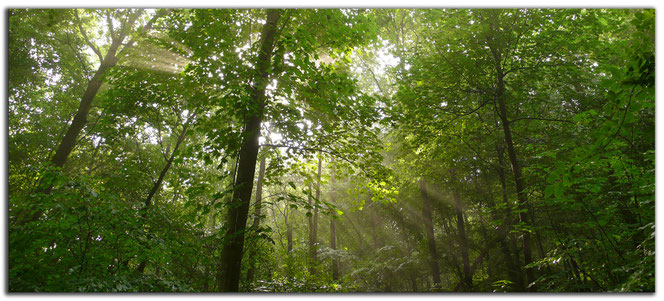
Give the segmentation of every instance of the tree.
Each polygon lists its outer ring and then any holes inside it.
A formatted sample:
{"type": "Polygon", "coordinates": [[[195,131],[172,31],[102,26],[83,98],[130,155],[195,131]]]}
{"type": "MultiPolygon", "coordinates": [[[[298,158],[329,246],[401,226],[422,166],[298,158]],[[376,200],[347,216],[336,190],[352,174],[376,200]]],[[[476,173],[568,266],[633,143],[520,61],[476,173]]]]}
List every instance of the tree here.
{"type": "Polygon", "coordinates": [[[655,262],[655,11],[650,9],[136,9],[13,9],[8,10],[8,234],[9,292],[392,292],[526,292],[654,292],[655,262]]]}
{"type": "Polygon", "coordinates": [[[239,152],[238,169],[234,186],[231,207],[228,212],[226,236],[229,242],[222,248],[221,261],[222,277],[219,284],[220,291],[238,291],[239,285],[244,242],[244,234],[253,185],[254,174],[259,145],[258,140],[260,133],[260,126],[264,109],[266,105],[266,97],[265,93],[268,82],[272,54],[277,24],[282,12],[278,10],[268,10],[266,22],[263,28],[260,44],[260,51],[257,61],[256,74],[254,80],[254,85],[251,89],[252,104],[244,128],[243,142],[239,152]]]}
{"type": "MultiPolygon", "coordinates": [[[[114,28],[113,21],[108,10],[106,15],[111,42],[105,55],[87,37],[87,35],[80,22],[78,25],[82,35],[87,39],[88,44],[98,57],[100,66],[89,81],[86,90],[81,98],[81,102],[71,123],[51,160],[56,167],[62,167],[76,144],[76,140],[87,121],[87,117],[94,99],[102,84],[102,78],[106,71],[114,67],[125,50],[131,48],[135,42],[135,39],[131,39],[120,49],[126,37],[129,36],[136,22],[143,12],[142,8],[134,11],[129,10],[124,12],[124,16],[118,15],[120,22],[120,28],[114,28]]],[[[150,29],[156,17],[142,27],[138,32],[144,33],[150,29]]]]}
{"type": "Polygon", "coordinates": [[[419,182],[420,187],[420,191],[422,195],[423,205],[422,214],[424,222],[426,234],[427,235],[429,252],[430,256],[430,265],[433,281],[434,286],[440,285],[441,281],[440,278],[440,274],[438,266],[438,255],[436,251],[436,246],[432,220],[431,206],[428,194],[427,195],[426,184],[422,179],[419,182]]]}

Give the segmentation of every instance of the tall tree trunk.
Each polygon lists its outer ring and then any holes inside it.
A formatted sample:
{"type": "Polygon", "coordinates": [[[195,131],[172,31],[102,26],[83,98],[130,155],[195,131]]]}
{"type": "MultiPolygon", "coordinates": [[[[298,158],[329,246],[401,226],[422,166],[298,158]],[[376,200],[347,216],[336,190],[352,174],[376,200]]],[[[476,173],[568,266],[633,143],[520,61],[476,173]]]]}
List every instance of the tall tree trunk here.
{"type": "MultiPolygon", "coordinates": [[[[401,226],[399,227],[402,241],[407,245],[406,250],[410,255],[417,250],[413,246],[418,244],[418,242],[422,239],[422,235],[419,230],[419,229],[412,232],[407,231],[410,227],[414,228],[413,225],[409,225],[405,220],[401,212],[396,212],[396,214],[391,215],[396,223],[401,226]]],[[[411,286],[414,292],[418,292],[417,283],[418,271],[414,264],[410,263],[407,272],[409,276],[411,286]]],[[[406,277],[402,277],[403,281],[407,283],[406,277]]],[[[434,209],[429,209],[432,211],[434,209]]]]}
{"type": "Polygon", "coordinates": [[[310,276],[315,274],[316,243],[314,233],[314,227],[313,216],[314,206],[311,194],[312,192],[312,186],[310,182],[308,186],[309,191],[308,198],[308,203],[311,209],[310,208],[307,215],[308,227],[308,246],[309,256],[308,261],[309,259],[308,269],[310,276]]]}
{"type": "MultiPolygon", "coordinates": [[[[332,212],[330,220],[330,247],[333,251],[337,249],[336,243],[337,243],[336,239],[335,216],[336,216],[335,212],[332,212]]],[[[333,281],[337,281],[339,277],[339,263],[335,255],[332,259],[332,277],[333,281]]],[[[331,194],[330,203],[335,201],[336,194],[332,193],[331,194]]],[[[335,180],[333,173],[331,176],[331,186],[333,187],[335,180]]]]}
{"type": "MultiPolygon", "coordinates": [[[[509,122],[505,100],[505,87],[503,79],[505,75],[500,67],[498,67],[498,75],[496,89],[496,97],[499,107],[499,115],[503,129],[505,141],[516,187],[520,222],[528,226],[529,222],[527,203],[527,197],[523,180],[522,172],[514,146],[509,122]]],[[[530,243],[530,233],[524,230],[523,235],[522,248],[524,256],[524,267],[532,262],[532,255],[530,243]]],[[[530,285],[534,280],[534,273],[532,268],[526,268],[526,280],[530,285]]],[[[534,286],[529,289],[534,291],[534,286]]]]}
{"type": "Polygon", "coordinates": [[[372,203],[368,211],[369,211],[371,225],[372,231],[372,238],[374,251],[376,251],[379,247],[379,242],[377,232],[377,223],[375,211],[377,209],[373,206],[377,206],[376,203],[372,203]]]}
{"type": "Polygon", "coordinates": [[[243,133],[243,139],[239,154],[238,170],[234,185],[233,196],[228,210],[226,240],[221,253],[221,276],[219,280],[219,290],[226,292],[237,292],[239,288],[244,242],[244,236],[253,186],[257,158],[259,146],[260,127],[266,102],[265,92],[268,81],[274,42],[276,33],[276,25],[281,13],[280,10],[268,9],[267,14],[267,19],[262,31],[260,51],[257,59],[256,74],[254,78],[254,85],[251,90],[252,107],[256,109],[249,110],[243,133]]]}
{"type": "Polygon", "coordinates": [[[123,38],[114,40],[99,67],[93,76],[89,81],[86,89],[83,95],[79,106],[70,126],[61,141],[51,161],[56,167],[62,167],[65,163],[76,144],[77,139],[80,133],[87,123],[87,117],[92,105],[94,99],[98,91],[103,84],[102,77],[106,72],[117,64],[118,58],[115,56],[123,38]]]}
{"type": "MultiPolygon", "coordinates": [[[[336,233],[335,224],[334,213],[332,213],[332,217],[330,223],[330,247],[333,251],[337,249],[336,242],[336,233]]],[[[332,277],[333,281],[337,281],[339,278],[339,270],[338,265],[339,265],[338,261],[335,256],[332,260],[332,277]]]]}
{"type": "Polygon", "coordinates": [[[286,225],[287,237],[287,258],[286,262],[287,262],[286,276],[290,279],[293,275],[293,228],[292,223],[289,221],[290,211],[287,205],[285,207],[284,224],[286,225]]]}
{"type": "Polygon", "coordinates": [[[455,207],[457,220],[457,229],[461,251],[461,254],[463,266],[463,281],[465,290],[472,290],[472,275],[470,269],[469,255],[467,239],[465,232],[465,225],[463,213],[463,209],[460,196],[459,189],[460,183],[457,181],[456,172],[454,168],[451,171],[451,181],[454,186],[453,195],[455,203],[455,207]]]}
{"type": "MultiPolygon", "coordinates": [[[[493,207],[494,203],[491,196],[492,194],[490,190],[485,193],[480,187],[480,181],[478,172],[473,172],[474,175],[473,180],[476,194],[481,198],[479,202],[480,208],[484,206],[483,202],[485,202],[487,207],[489,208],[493,207]]],[[[480,212],[479,216],[480,228],[483,238],[485,244],[489,241],[489,237],[486,225],[485,225],[483,212],[480,212]]],[[[494,279],[494,272],[493,265],[489,264],[491,261],[490,254],[487,250],[486,257],[486,264],[484,264],[486,274],[488,275],[488,279],[494,279]]],[[[495,219],[495,215],[492,210],[491,216],[495,219]]],[[[473,169],[477,169],[480,167],[473,167],[473,169]]],[[[503,241],[504,238],[500,240],[503,241]]]]}
{"type": "Polygon", "coordinates": [[[317,229],[318,229],[319,207],[318,205],[321,201],[320,197],[321,193],[321,182],[322,160],[322,155],[319,151],[318,157],[317,176],[316,199],[316,203],[314,207],[313,218],[313,236],[315,247],[314,259],[317,263],[318,234],[317,229]]]}
{"type": "Polygon", "coordinates": [[[419,182],[420,192],[422,197],[423,203],[422,215],[424,223],[424,226],[428,242],[429,256],[430,254],[429,263],[433,279],[434,286],[440,285],[441,281],[440,277],[440,273],[438,263],[438,257],[436,248],[435,239],[433,228],[432,217],[431,203],[424,180],[420,179],[419,182]]]}
{"type": "Polygon", "coordinates": [[[380,216],[377,211],[378,211],[379,201],[372,201],[368,208],[368,212],[369,212],[372,231],[372,235],[374,251],[378,250],[380,248],[384,245],[381,237],[380,230],[382,226],[380,216]]]}
{"type": "MultiPolygon", "coordinates": [[[[309,200],[309,204],[313,206],[313,213],[310,218],[309,239],[309,248],[311,264],[310,265],[310,274],[313,275],[316,273],[315,266],[318,262],[317,250],[318,248],[318,231],[317,233],[318,225],[318,205],[320,202],[320,194],[322,163],[322,155],[319,151],[318,157],[317,174],[316,195],[315,199],[315,203],[312,203],[311,197],[309,200]]],[[[308,189],[311,191],[311,184],[308,189]]]]}
{"type": "Polygon", "coordinates": [[[505,220],[502,235],[505,235],[505,239],[499,243],[503,257],[506,263],[509,277],[516,285],[515,290],[519,291],[523,291],[525,288],[518,258],[518,253],[513,257],[508,244],[509,234],[509,228],[512,224],[511,209],[508,198],[506,178],[505,168],[503,156],[504,156],[504,149],[496,144],[496,148],[499,165],[497,171],[501,184],[501,190],[503,203],[505,207],[505,220]]]}
{"type": "MultiPolygon", "coordinates": [[[[122,27],[126,30],[120,30],[117,36],[111,36],[111,44],[106,54],[103,58],[101,53],[98,48],[91,44],[93,49],[100,58],[100,65],[94,75],[88,82],[86,89],[81,98],[81,101],[74,117],[58,146],[54,155],[51,159],[51,163],[58,168],[62,168],[76,145],[77,140],[80,133],[87,123],[87,117],[95,97],[103,83],[102,78],[107,71],[117,65],[118,59],[118,51],[130,29],[142,13],[144,9],[139,9],[128,17],[127,23],[122,27]]],[[[45,175],[40,179],[36,192],[48,194],[52,188],[54,176],[45,175]]],[[[170,11],[169,10],[156,14],[140,31],[144,33],[151,29],[153,23],[157,18],[170,11]]],[[[37,220],[42,214],[42,210],[37,210],[27,218],[18,222],[20,224],[37,220]]],[[[133,46],[136,40],[132,39],[120,50],[120,54],[133,46]]],[[[108,22],[113,22],[109,18],[108,22]]]]}
{"type": "Polygon", "coordinates": [[[209,287],[210,271],[209,265],[206,265],[205,268],[203,283],[203,287],[202,292],[207,292],[209,291],[209,287]]]}
{"type": "MultiPolygon", "coordinates": [[[[259,229],[262,203],[263,181],[265,173],[265,152],[261,159],[259,166],[259,173],[256,186],[256,198],[254,208],[254,216],[252,226],[255,232],[259,229]]],[[[251,247],[248,258],[250,265],[246,275],[246,281],[248,284],[252,282],[255,271],[256,260],[255,260],[257,244],[252,249],[251,247]]]]}
{"type": "Polygon", "coordinates": [[[414,292],[418,292],[417,279],[416,274],[413,272],[410,273],[410,279],[413,293],[414,292]]]}
{"type": "MultiPolygon", "coordinates": [[[[106,72],[117,64],[118,60],[117,53],[128,32],[120,30],[117,37],[112,37],[112,42],[98,69],[90,80],[83,95],[79,106],[72,122],[60,143],[51,161],[57,167],[62,167],[76,144],[77,139],[80,133],[87,123],[87,117],[92,105],[94,99],[98,91],[103,83],[102,78],[106,72]]],[[[142,12],[142,10],[138,10],[129,17],[127,24],[124,28],[132,28],[135,22],[142,12]]],[[[149,27],[153,23],[149,22],[144,28],[144,30],[149,27]]],[[[98,55],[102,55],[99,51],[98,55]]]]}
{"type": "Polygon", "coordinates": [[[292,224],[290,223],[286,220],[287,232],[287,252],[290,254],[293,250],[293,233],[292,224]]]}
{"type": "Polygon", "coordinates": [[[351,219],[349,214],[344,214],[343,216],[347,219],[356,234],[358,238],[358,243],[359,247],[358,254],[362,258],[366,251],[365,245],[367,245],[366,240],[365,242],[364,238],[361,233],[358,229],[355,224],[351,219]]]}

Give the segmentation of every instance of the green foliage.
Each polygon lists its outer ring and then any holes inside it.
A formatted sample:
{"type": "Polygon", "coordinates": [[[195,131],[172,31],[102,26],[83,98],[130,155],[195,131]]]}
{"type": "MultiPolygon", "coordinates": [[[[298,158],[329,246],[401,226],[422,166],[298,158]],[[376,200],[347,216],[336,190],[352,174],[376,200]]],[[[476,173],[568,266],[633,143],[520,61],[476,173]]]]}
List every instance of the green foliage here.
{"type": "Polygon", "coordinates": [[[655,260],[655,10],[643,9],[284,9],[280,14],[265,88],[256,85],[258,60],[266,11],[261,9],[174,9],[170,10],[46,9],[9,9],[8,14],[8,280],[10,292],[206,292],[219,291],[221,250],[229,243],[229,209],[244,205],[233,198],[247,118],[262,109],[258,151],[266,166],[259,209],[254,187],[247,224],[233,232],[244,237],[241,292],[523,291],[556,292],[654,292],[655,260]],[[101,76],[103,82],[65,166],[59,170],[49,164],[100,61],[98,51],[105,54],[120,29],[128,34],[115,66],[101,76]],[[255,90],[266,88],[265,104],[254,102],[255,90]],[[140,13],[136,26],[125,27],[129,14],[140,13]]]}

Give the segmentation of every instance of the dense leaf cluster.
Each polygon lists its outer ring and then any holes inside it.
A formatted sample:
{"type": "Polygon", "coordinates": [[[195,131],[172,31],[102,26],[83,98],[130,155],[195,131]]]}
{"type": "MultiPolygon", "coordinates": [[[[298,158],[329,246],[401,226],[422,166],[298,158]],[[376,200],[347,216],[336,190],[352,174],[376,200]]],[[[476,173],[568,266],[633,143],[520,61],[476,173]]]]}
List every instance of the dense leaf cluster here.
{"type": "Polygon", "coordinates": [[[9,291],[14,292],[200,292],[236,290],[250,292],[361,292],[414,291],[545,292],[654,291],[655,261],[655,136],[655,77],[654,10],[640,9],[12,9],[8,10],[8,163],[9,291]]]}

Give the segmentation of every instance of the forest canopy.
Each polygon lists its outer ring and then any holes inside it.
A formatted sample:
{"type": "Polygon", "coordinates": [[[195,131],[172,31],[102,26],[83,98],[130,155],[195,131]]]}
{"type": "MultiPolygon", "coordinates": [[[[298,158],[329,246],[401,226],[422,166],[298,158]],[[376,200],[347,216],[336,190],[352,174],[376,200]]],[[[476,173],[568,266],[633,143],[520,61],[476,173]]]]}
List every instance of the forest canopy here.
{"type": "Polygon", "coordinates": [[[7,11],[8,239],[8,284],[10,292],[655,292],[655,9],[31,9],[12,8],[7,11]]]}

